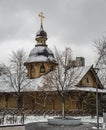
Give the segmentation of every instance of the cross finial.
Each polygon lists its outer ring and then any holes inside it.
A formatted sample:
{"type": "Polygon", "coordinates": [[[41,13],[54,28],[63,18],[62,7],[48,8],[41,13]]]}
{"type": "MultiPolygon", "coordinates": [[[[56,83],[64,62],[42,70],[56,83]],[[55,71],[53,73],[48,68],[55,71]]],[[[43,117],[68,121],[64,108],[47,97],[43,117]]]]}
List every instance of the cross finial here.
{"type": "Polygon", "coordinates": [[[41,20],[41,26],[43,22],[44,17],[45,18],[42,12],[39,14],[39,16],[41,20]]]}

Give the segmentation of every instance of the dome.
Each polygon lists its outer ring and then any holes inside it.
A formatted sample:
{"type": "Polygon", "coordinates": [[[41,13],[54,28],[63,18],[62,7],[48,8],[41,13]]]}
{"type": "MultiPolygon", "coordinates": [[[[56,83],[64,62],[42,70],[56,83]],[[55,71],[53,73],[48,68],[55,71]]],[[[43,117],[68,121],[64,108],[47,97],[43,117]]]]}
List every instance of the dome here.
{"type": "Polygon", "coordinates": [[[53,54],[51,50],[46,46],[35,46],[31,51],[29,55],[29,57],[26,62],[27,63],[40,62],[49,62],[56,63],[56,59],[55,59],[53,54]]]}
{"type": "Polygon", "coordinates": [[[40,29],[36,34],[36,38],[42,38],[40,37],[44,38],[47,38],[47,34],[44,30],[42,24],[40,29]]]}
{"type": "Polygon", "coordinates": [[[41,25],[39,30],[36,34],[36,38],[34,39],[38,42],[37,43],[33,49],[31,51],[28,58],[24,64],[25,65],[28,72],[27,76],[29,76],[27,77],[31,79],[34,78],[38,78],[43,75],[49,73],[49,72],[54,70],[58,64],[56,61],[56,60],[53,53],[52,52],[47,46],[46,42],[47,40],[47,34],[44,30],[43,28],[43,24],[42,21],[44,17],[42,13],[42,11],[39,15],[41,18],[41,25]]]}

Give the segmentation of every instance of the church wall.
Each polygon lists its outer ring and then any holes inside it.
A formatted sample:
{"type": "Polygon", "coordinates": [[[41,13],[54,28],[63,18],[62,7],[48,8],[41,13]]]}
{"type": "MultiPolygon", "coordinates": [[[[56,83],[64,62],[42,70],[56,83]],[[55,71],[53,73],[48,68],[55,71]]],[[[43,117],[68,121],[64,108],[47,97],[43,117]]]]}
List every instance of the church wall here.
{"type": "Polygon", "coordinates": [[[7,108],[17,108],[17,100],[16,96],[14,96],[10,94],[9,95],[7,98],[8,98],[7,103],[7,108]]]}
{"type": "Polygon", "coordinates": [[[79,86],[93,87],[95,87],[95,81],[93,76],[90,71],[84,76],[84,77],[78,85],[79,86]]]}
{"type": "Polygon", "coordinates": [[[0,109],[4,109],[6,105],[5,99],[5,95],[3,94],[1,94],[0,97],[0,109]]]}
{"type": "Polygon", "coordinates": [[[17,108],[17,100],[16,96],[12,96],[14,95],[7,93],[9,94],[5,93],[7,94],[3,93],[3,95],[0,95],[0,109],[4,109],[17,108]]]}
{"type": "Polygon", "coordinates": [[[30,78],[35,77],[33,78],[37,78],[44,74],[48,73],[51,69],[55,68],[55,65],[51,63],[36,63],[32,63],[27,65],[26,65],[28,72],[28,77],[30,78]],[[43,73],[40,72],[40,68],[42,65],[43,64],[44,68],[45,68],[45,72],[43,73]]]}
{"type": "MultiPolygon", "coordinates": [[[[43,94],[40,94],[40,92],[38,92],[34,94],[34,93],[33,91],[31,95],[31,91],[29,96],[29,91],[28,93],[26,92],[27,93],[22,93],[23,97],[23,108],[27,110],[27,109],[30,110],[36,109],[39,110],[39,109],[44,110],[42,109],[49,110],[61,110],[62,103],[61,98],[57,93],[52,94],[54,93],[52,92],[51,94],[50,92],[47,98],[45,103],[44,100],[43,100],[45,96],[43,92],[43,94]],[[33,100],[31,99],[33,99],[36,98],[36,100],[33,104],[33,100]],[[33,96],[35,98],[32,98],[33,96]]],[[[7,109],[16,109],[17,107],[17,101],[16,97],[12,94],[9,94],[8,97],[5,93],[4,96],[3,95],[1,99],[0,97],[0,109],[5,109],[7,106],[7,109]],[[6,95],[8,98],[7,103],[6,100],[6,95]]],[[[69,96],[67,99],[67,95],[65,98],[65,106],[66,110],[77,109],[77,104],[76,106],[77,99],[78,98],[74,97],[73,98],[69,96]]]]}
{"type": "Polygon", "coordinates": [[[31,109],[32,107],[32,98],[28,95],[24,94],[26,95],[23,95],[23,105],[24,109],[31,109]]]}
{"type": "MultiPolygon", "coordinates": [[[[43,100],[46,95],[47,94],[43,92],[24,92],[23,94],[22,92],[23,100],[23,109],[27,111],[26,112],[35,110],[39,111],[40,110],[47,110],[51,111],[53,110],[62,112],[61,111],[62,107],[62,103],[61,98],[58,94],[59,93],[53,92],[49,92],[48,94],[47,92],[48,96],[46,100],[45,105],[44,104],[44,100],[43,100]],[[33,99],[35,99],[34,103],[33,104],[33,99]]],[[[67,92],[69,93],[65,95],[65,111],[72,111],[83,110],[83,106],[82,101],[84,97],[85,96],[86,96],[88,92],[74,91],[69,91],[71,92],[67,92]]],[[[0,109],[6,109],[7,106],[7,109],[16,109],[17,107],[17,102],[16,97],[12,94],[7,95],[7,94],[4,93],[1,97],[3,98],[0,98],[0,109]],[[8,97],[8,105],[6,105],[6,97],[8,97]]]]}

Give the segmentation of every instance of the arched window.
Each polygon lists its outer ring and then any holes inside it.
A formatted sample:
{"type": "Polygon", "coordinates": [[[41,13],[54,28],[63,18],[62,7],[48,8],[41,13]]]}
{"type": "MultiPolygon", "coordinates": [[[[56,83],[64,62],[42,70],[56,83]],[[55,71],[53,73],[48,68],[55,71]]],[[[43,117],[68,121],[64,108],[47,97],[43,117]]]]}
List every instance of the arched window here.
{"type": "Polygon", "coordinates": [[[40,68],[40,73],[45,73],[45,68],[43,62],[40,68]]]}

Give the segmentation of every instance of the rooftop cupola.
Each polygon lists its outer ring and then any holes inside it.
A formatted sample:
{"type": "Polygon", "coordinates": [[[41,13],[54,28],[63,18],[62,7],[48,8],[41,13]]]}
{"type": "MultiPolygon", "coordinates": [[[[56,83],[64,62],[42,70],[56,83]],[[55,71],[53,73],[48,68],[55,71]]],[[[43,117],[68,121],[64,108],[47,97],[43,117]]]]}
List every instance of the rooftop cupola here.
{"type": "Polygon", "coordinates": [[[53,52],[47,47],[46,43],[47,37],[47,33],[44,31],[42,22],[44,17],[42,11],[39,15],[39,16],[41,19],[41,26],[39,31],[37,32],[35,40],[37,41],[37,44],[35,46],[30,52],[29,56],[24,64],[25,65],[28,72],[28,78],[32,79],[36,78],[40,78],[39,77],[48,73],[51,71],[55,70],[55,69],[58,64],[55,57],[54,56],[53,52]]]}
{"type": "Polygon", "coordinates": [[[39,16],[41,20],[41,26],[37,33],[36,34],[36,38],[35,39],[37,42],[36,46],[40,46],[38,45],[42,46],[40,45],[47,46],[46,43],[47,37],[47,33],[44,31],[43,26],[43,20],[45,17],[44,18],[42,11],[39,15],[39,16]]]}

